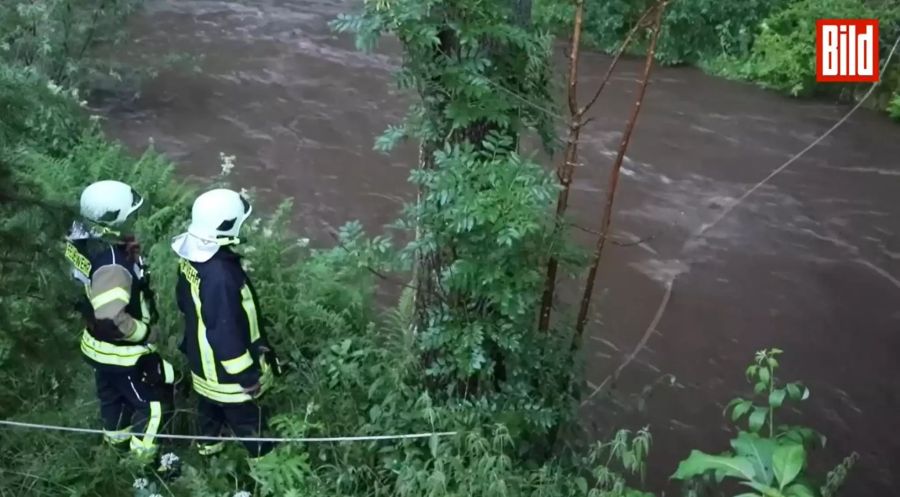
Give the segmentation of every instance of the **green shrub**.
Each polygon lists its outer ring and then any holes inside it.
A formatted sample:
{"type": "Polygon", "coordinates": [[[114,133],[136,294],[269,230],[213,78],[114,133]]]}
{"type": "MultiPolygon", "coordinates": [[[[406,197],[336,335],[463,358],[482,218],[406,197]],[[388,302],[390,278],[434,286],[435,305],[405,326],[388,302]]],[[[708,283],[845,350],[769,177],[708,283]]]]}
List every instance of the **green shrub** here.
{"type": "Polygon", "coordinates": [[[747,68],[747,75],[762,86],[784,92],[794,96],[808,95],[824,89],[815,83],[815,23],[818,18],[871,18],[877,14],[861,0],[800,0],[767,18],[762,25],[761,31],[754,44],[747,68]]]}
{"type": "Polygon", "coordinates": [[[20,64],[33,68],[60,85],[77,86],[102,74],[108,75],[115,66],[108,58],[101,59],[94,56],[91,49],[97,45],[114,42],[124,35],[122,28],[125,19],[141,4],[142,0],[47,0],[36,2],[25,0],[6,0],[0,4],[0,61],[12,64],[20,64]]]}
{"type": "MultiPolygon", "coordinates": [[[[754,82],[763,87],[795,96],[829,95],[846,99],[859,98],[869,87],[843,84],[817,84],[815,80],[815,20],[822,18],[877,18],[880,22],[880,39],[882,62],[900,33],[900,4],[889,0],[750,0],[744,1],[680,0],[671,3],[667,11],[656,57],[659,62],[670,65],[686,63],[698,66],[711,74],[754,82]]],[[[587,43],[607,52],[615,51],[650,1],[605,0],[587,3],[583,37],[587,43]]],[[[568,33],[572,25],[573,3],[565,0],[535,0],[535,21],[539,26],[561,35],[568,33]]],[[[900,54],[895,54],[895,59],[884,75],[882,86],[868,104],[873,107],[886,109],[893,93],[900,87],[900,54]]],[[[642,40],[631,51],[640,51],[642,40]]]]}
{"type": "Polygon", "coordinates": [[[656,59],[665,64],[687,63],[705,65],[720,57],[744,58],[749,54],[762,21],[772,12],[779,10],[791,0],[749,0],[734,2],[715,0],[680,0],[672,3],[667,12],[656,59]]]}
{"type": "Polygon", "coordinates": [[[753,386],[753,395],[750,399],[736,398],[729,403],[724,412],[735,424],[746,422],[748,430],[740,429],[736,437],[730,441],[731,450],[715,455],[693,449],[688,458],[680,463],[672,478],[689,482],[687,497],[697,497],[721,485],[724,480],[737,481],[746,491],[743,497],[804,497],[833,496],[842,483],[855,455],[820,480],[809,467],[808,456],[816,449],[824,447],[826,440],[824,436],[809,427],[778,423],[787,404],[805,401],[810,395],[809,389],[800,382],[782,383],[776,374],[780,366],[778,358],[783,352],[778,349],[757,351],[754,361],[746,370],[746,378],[753,386]]]}
{"type": "Polygon", "coordinates": [[[892,97],[888,106],[888,111],[890,116],[894,119],[900,121],[900,92],[895,92],[892,97]]]}

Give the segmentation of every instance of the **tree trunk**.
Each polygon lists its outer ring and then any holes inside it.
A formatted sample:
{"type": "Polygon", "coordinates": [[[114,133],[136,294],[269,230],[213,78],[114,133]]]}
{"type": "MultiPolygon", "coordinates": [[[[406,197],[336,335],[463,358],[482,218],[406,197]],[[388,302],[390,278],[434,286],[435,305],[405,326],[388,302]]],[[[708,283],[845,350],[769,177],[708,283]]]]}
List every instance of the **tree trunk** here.
{"type": "MultiPolygon", "coordinates": [[[[570,118],[563,161],[557,166],[557,177],[562,189],[558,195],[555,215],[553,237],[560,235],[563,218],[567,209],[571,183],[578,158],[578,148],[581,130],[583,125],[582,118],[582,112],[578,106],[577,86],[578,80],[578,67],[584,11],[584,0],[576,0],[569,56],[568,96],[567,100],[570,118]]],[[[545,332],[549,330],[551,313],[555,290],[558,268],[558,260],[555,255],[551,255],[547,263],[547,269],[539,316],[539,331],[545,332]]]]}
{"type": "MultiPolygon", "coordinates": [[[[462,309],[468,308],[471,300],[467,295],[445,295],[441,285],[441,274],[456,259],[452,247],[438,247],[436,252],[418,254],[414,271],[415,298],[414,302],[415,330],[419,331],[427,329],[437,313],[448,311],[443,307],[450,306],[462,309]]],[[[425,169],[434,169],[434,152],[443,148],[446,143],[469,143],[476,147],[480,146],[492,132],[507,133],[512,140],[513,146],[517,148],[519,127],[515,125],[502,127],[494,122],[481,121],[447,135],[444,139],[423,142],[420,146],[419,167],[425,169]]],[[[496,63],[493,67],[500,67],[508,70],[499,69],[492,79],[515,90],[521,90],[527,62],[523,54],[509,52],[517,48],[502,45],[489,39],[483,39],[482,45],[487,57],[496,63]],[[512,71],[502,64],[514,63],[512,71]]],[[[514,21],[520,26],[528,26],[531,22],[532,0],[510,0],[514,21]]],[[[447,28],[439,35],[440,43],[437,50],[439,55],[459,55],[459,44],[452,30],[447,28]]],[[[492,357],[495,367],[491,373],[494,378],[503,378],[505,374],[502,353],[498,345],[493,343],[485,343],[484,348],[492,357]]],[[[437,122],[444,118],[442,104],[425,104],[436,106],[425,111],[437,122]]],[[[424,86],[420,89],[420,96],[424,102],[440,102],[440,95],[429,95],[424,86]]],[[[486,302],[478,307],[478,317],[489,315],[495,310],[486,302]]],[[[420,238],[427,227],[417,221],[416,238],[420,238]]],[[[477,382],[467,381],[463,388],[470,393],[477,382]]],[[[418,202],[425,202],[427,192],[419,190],[418,202]]],[[[427,368],[436,357],[426,357],[422,358],[427,368]]],[[[435,87],[440,88],[441,81],[433,81],[435,87]]],[[[454,21],[451,14],[448,21],[454,21]]]]}

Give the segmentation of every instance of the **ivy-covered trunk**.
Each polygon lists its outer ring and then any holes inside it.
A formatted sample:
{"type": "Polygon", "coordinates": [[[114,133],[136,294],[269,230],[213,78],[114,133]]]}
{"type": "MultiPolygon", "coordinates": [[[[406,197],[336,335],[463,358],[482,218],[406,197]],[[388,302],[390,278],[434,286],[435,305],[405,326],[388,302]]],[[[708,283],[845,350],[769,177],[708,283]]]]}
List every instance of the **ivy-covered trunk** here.
{"type": "Polygon", "coordinates": [[[402,126],[392,128],[378,143],[382,145],[405,136],[420,143],[420,158],[410,177],[419,190],[417,201],[408,207],[407,221],[417,234],[406,252],[414,270],[416,342],[431,391],[467,397],[489,395],[514,388],[524,399],[543,383],[536,378],[545,351],[534,340],[534,318],[537,308],[553,186],[550,176],[538,165],[518,155],[520,135],[532,129],[548,143],[553,139],[551,117],[534,103],[548,101],[550,38],[530,28],[531,0],[470,0],[436,1],[403,0],[392,2],[369,2],[363,16],[341,19],[338,26],[355,30],[364,42],[385,31],[395,34],[404,47],[404,64],[399,76],[401,86],[417,92],[419,100],[402,126]]]}
{"type": "MultiPolygon", "coordinates": [[[[418,251],[415,263],[415,330],[428,330],[437,323],[456,322],[463,325],[473,322],[493,322],[503,317],[495,301],[444,281],[453,278],[452,269],[462,259],[456,248],[457,243],[465,245],[466,241],[448,237],[443,243],[418,251]]],[[[504,114],[484,116],[461,125],[448,117],[448,110],[459,103],[443,96],[454,94],[454,81],[439,77],[419,87],[419,94],[424,104],[424,115],[430,126],[443,131],[422,139],[418,166],[421,171],[436,171],[436,153],[449,147],[469,146],[473,151],[484,151],[491,139],[503,139],[505,144],[502,150],[492,148],[503,157],[517,151],[521,130],[516,105],[508,107],[504,114]]],[[[476,49],[466,50],[460,43],[461,33],[453,27],[468,22],[467,14],[449,7],[445,13],[446,23],[441,29],[434,56],[436,61],[440,59],[455,61],[461,64],[486,61],[482,76],[518,95],[524,88],[527,55],[523,47],[515,46],[490,33],[479,35],[475,41],[476,49]]],[[[466,374],[438,375],[430,382],[436,389],[449,388],[459,394],[466,396],[498,390],[507,379],[505,353],[495,338],[485,337],[480,345],[485,367],[474,368],[466,374]]],[[[527,31],[531,21],[530,0],[510,0],[511,25],[527,31]]],[[[444,350],[427,350],[422,359],[427,370],[439,369],[444,350]]],[[[427,191],[427,186],[419,184],[418,202],[427,202],[437,199],[427,191]]],[[[438,232],[444,227],[424,224],[417,219],[417,237],[424,231],[438,232]]],[[[436,205],[420,205],[425,210],[440,207],[436,205]]]]}

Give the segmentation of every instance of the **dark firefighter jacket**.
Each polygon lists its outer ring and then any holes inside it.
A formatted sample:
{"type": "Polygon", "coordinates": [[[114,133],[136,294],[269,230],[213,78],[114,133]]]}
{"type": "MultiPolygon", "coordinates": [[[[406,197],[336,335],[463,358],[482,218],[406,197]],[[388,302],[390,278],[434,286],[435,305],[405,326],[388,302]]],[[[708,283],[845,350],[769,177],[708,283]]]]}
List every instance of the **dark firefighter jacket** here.
{"type": "Polygon", "coordinates": [[[98,369],[117,371],[135,367],[144,357],[155,352],[155,346],[147,343],[151,323],[154,316],[152,297],[147,280],[143,278],[142,269],[131,261],[123,245],[112,244],[97,238],[67,241],[65,254],[85,288],[85,296],[77,305],[85,320],[86,326],[81,338],[81,349],[88,362],[98,369]]]}
{"type": "Polygon", "coordinates": [[[240,403],[253,400],[243,389],[259,384],[260,392],[270,387],[273,372],[264,349],[269,348],[261,331],[256,295],[246,274],[241,267],[239,256],[224,246],[208,261],[201,263],[180,259],[176,296],[178,305],[185,318],[185,333],[180,347],[191,367],[193,388],[200,395],[219,403],[240,403]]]}

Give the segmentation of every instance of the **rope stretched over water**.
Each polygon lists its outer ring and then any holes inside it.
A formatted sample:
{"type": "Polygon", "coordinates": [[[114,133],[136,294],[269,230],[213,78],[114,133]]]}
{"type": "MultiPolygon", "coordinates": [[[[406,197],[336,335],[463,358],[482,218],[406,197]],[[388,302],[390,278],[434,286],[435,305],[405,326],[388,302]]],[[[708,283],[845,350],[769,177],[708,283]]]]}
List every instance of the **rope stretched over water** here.
{"type": "MultiPolygon", "coordinates": [[[[873,93],[876,88],[881,84],[880,80],[873,83],[862,99],[839,120],[819,137],[802,150],[793,156],[748,190],[740,197],[733,202],[726,208],[711,222],[703,225],[697,234],[693,238],[701,238],[708,230],[712,228],[732,211],[736,206],[740,204],[757,190],[783,171],[802,156],[817,145],[843,124],[864,104],[873,93]]],[[[881,70],[882,75],[893,57],[900,43],[900,37],[898,37],[889,53],[881,70]]]]}
{"type": "MultiPolygon", "coordinates": [[[[682,250],[692,241],[702,239],[708,231],[714,227],[752,194],[790,166],[810,150],[816,146],[847,121],[866,101],[881,83],[880,80],[873,83],[863,97],[840,119],[820,136],[785,162],[731,203],[711,222],[705,224],[694,234],[686,240],[682,250]]],[[[674,274],[665,283],[666,290],[650,324],[645,331],[640,341],[624,362],[582,401],[581,406],[585,405],[595,396],[612,380],[617,379],[622,370],[630,364],[644,347],[649,338],[656,328],[667,308],[678,275],[674,274]]],[[[895,41],[880,71],[883,75],[896,52],[900,43],[900,36],[895,41]]],[[[897,279],[887,276],[897,285],[897,279]]],[[[864,264],[870,264],[865,261],[860,262],[864,264]]]]}
{"type": "MultiPolygon", "coordinates": [[[[427,438],[436,437],[444,437],[457,435],[456,430],[446,432],[432,432],[386,435],[351,436],[331,437],[223,437],[168,434],[155,434],[154,438],[221,442],[228,441],[274,443],[313,443],[336,442],[355,442],[427,438]]],[[[0,426],[8,426],[14,428],[75,433],[83,434],[100,435],[109,434],[106,430],[34,423],[5,420],[0,420],[0,426]]],[[[141,437],[145,436],[145,433],[128,432],[114,432],[118,435],[131,435],[141,437]]]]}

